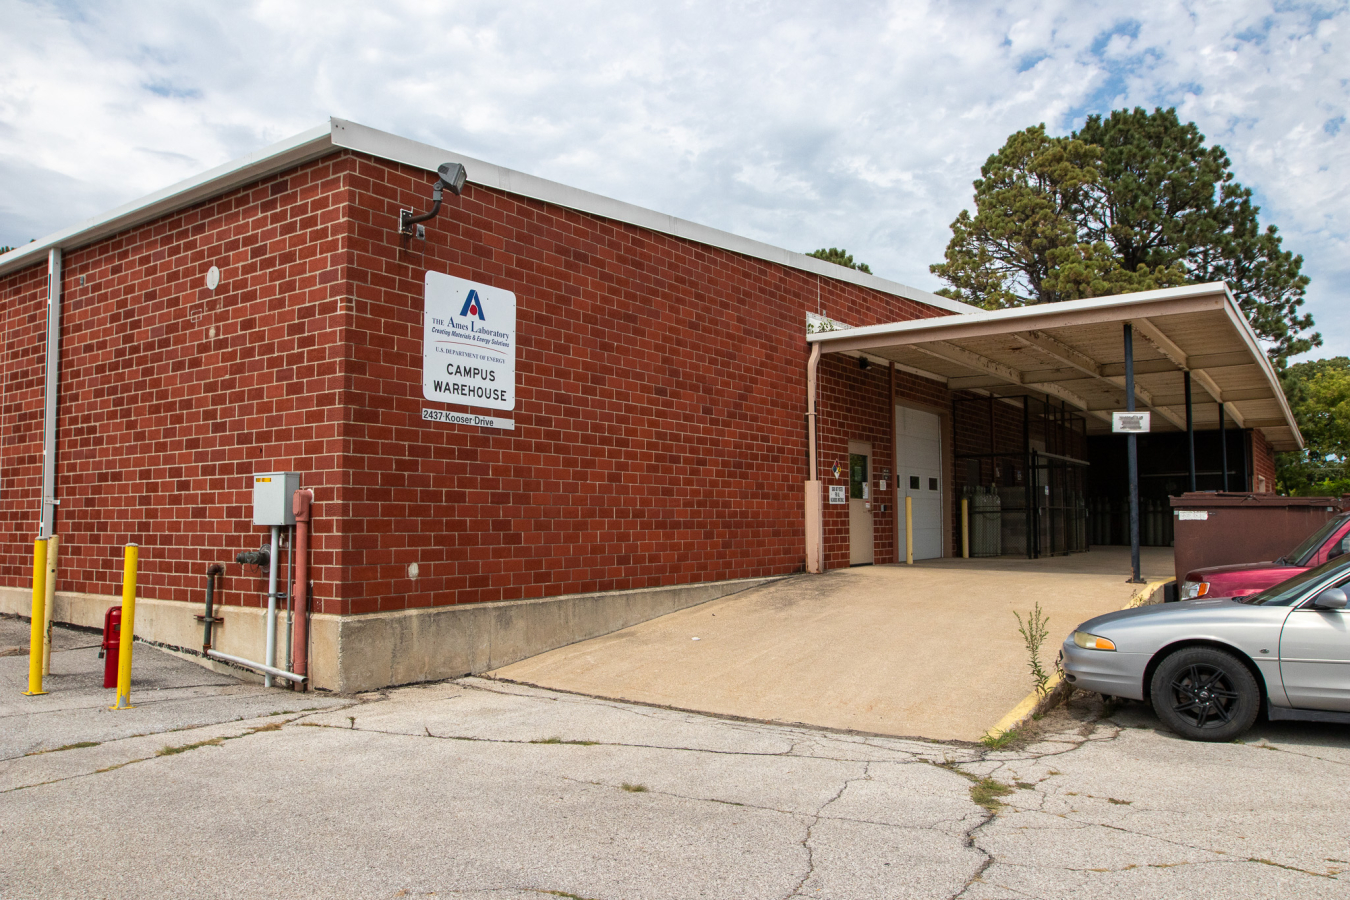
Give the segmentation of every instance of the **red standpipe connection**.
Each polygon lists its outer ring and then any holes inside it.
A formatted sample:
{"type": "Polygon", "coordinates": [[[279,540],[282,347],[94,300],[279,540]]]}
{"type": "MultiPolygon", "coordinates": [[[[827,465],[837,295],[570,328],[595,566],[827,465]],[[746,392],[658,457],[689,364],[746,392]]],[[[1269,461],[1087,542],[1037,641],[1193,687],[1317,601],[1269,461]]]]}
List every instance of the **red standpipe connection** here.
{"type": "Polygon", "coordinates": [[[292,593],[294,614],[292,628],[293,672],[298,675],[307,675],[308,651],[308,636],[309,590],[308,559],[313,491],[306,489],[295,491],[293,498],[293,509],[295,524],[296,561],[292,593]]]}

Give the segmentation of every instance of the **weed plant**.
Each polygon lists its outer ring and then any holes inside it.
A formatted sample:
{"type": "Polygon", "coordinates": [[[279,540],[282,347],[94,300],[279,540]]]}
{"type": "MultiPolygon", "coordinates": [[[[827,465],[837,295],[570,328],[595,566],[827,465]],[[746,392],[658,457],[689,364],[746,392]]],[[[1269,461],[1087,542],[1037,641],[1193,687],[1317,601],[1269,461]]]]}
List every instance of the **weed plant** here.
{"type": "Polygon", "coordinates": [[[1034,680],[1037,693],[1044,697],[1047,693],[1050,676],[1041,659],[1041,648],[1049,634],[1048,621],[1037,601],[1032,611],[1024,621],[1020,614],[1014,611],[1014,615],[1018,622],[1018,629],[1028,653],[1028,665],[1034,680]]]}

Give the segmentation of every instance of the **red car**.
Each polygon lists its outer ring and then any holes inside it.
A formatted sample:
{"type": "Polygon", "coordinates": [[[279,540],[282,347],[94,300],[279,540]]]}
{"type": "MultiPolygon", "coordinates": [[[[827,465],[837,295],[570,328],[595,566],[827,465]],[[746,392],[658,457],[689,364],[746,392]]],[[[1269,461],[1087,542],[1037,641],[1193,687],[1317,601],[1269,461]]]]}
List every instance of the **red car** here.
{"type": "Polygon", "coordinates": [[[1178,600],[1239,597],[1253,594],[1293,577],[1308,569],[1350,552],[1350,514],[1343,514],[1328,521],[1289,553],[1273,561],[1201,568],[1190,571],[1178,587],[1178,600]]]}

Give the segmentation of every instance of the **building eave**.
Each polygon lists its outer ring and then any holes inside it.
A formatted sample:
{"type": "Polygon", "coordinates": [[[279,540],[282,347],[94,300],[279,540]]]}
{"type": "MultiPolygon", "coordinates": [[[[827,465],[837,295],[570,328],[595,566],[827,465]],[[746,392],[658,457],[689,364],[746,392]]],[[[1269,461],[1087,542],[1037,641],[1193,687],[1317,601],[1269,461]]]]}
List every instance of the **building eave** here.
{"type": "Polygon", "coordinates": [[[335,117],[328,123],[168,187],[69,228],[54,233],[0,256],[0,276],[42,262],[50,248],[75,249],[333,152],[344,149],[434,172],[444,161],[464,164],[471,183],[635,226],[906,299],[953,314],[977,312],[976,307],[843,266],[507,168],[335,117]]]}
{"type": "Polygon", "coordinates": [[[326,125],[314,128],[258,151],[172,185],[85,221],[19,247],[0,257],[0,276],[45,261],[49,249],[73,250],[264,178],[335,151],[331,127],[326,125]]]}

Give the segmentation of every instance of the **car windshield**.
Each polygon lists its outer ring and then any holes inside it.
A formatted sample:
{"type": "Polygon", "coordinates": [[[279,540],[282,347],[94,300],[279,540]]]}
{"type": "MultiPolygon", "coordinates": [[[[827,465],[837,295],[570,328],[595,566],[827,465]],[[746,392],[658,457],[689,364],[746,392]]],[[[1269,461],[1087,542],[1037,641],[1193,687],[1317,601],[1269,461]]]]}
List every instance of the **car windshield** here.
{"type": "Polygon", "coordinates": [[[1303,596],[1308,585],[1326,576],[1342,572],[1350,573],[1350,556],[1342,556],[1316,567],[1307,570],[1254,595],[1238,598],[1238,602],[1254,605],[1289,606],[1299,601],[1303,596]]]}
{"type": "Polygon", "coordinates": [[[1313,555],[1331,535],[1336,530],[1345,523],[1347,517],[1339,516],[1330,520],[1302,542],[1293,551],[1276,561],[1298,566],[1307,565],[1313,555]]]}

